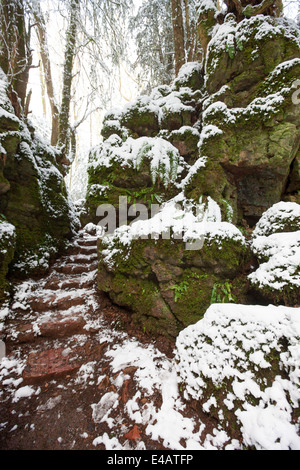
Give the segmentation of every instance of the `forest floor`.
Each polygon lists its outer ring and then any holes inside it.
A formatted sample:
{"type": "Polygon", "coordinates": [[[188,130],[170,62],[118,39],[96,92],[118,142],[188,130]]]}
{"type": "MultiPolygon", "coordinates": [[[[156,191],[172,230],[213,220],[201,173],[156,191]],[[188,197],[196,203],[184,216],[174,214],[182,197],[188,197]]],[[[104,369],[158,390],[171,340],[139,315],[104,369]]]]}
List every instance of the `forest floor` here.
{"type": "Polygon", "coordinates": [[[57,260],[43,279],[32,279],[15,284],[15,294],[6,312],[0,310],[0,318],[5,316],[3,333],[6,345],[6,354],[0,361],[0,449],[19,450],[170,450],[235,449],[240,447],[237,439],[230,439],[217,423],[193,403],[185,403],[180,396],[174,362],[174,344],[163,337],[153,339],[136,328],[131,321],[130,313],[111,304],[109,300],[98,293],[96,286],[97,264],[97,238],[83,231],[75,240],[67,256],[57,260]]]}

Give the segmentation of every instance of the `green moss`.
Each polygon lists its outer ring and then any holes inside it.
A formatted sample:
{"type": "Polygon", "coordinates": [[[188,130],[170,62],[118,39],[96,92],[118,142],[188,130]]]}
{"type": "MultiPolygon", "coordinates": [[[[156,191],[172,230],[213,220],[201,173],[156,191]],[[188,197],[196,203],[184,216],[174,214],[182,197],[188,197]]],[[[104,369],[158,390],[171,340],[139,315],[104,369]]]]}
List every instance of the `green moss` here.
{"type": "Polygon", "coordinates": [[[54,154],[36,146],[22,143],[19,148],[18,155],[8,156],[4,170],[4,174],[10,183],[10,189],[7,195],[7,203],[5,209],[5,214],[10,222],[16,227],[16,246],[14,259],[11,265],[11,270],[14,275],[26,275],[30,272],[40,274],[48,267],[47,259],[65,247],[67,238],[71,236],[70,210],[63,176],[53,167],[54,154]],[[41,161],[37,157],[42,157],[41,161]]]}
{"type": "MultiPolygon", "coordinates": [[[[0,241],[0,304],[5,299],[8,286],[7,275],[9,270],[9,266],[14,256],[15,250],[15,233],[11,232],[11,233],[3,231],[0,241]]],[[[3,217],[0,217],[0,232],[1,230],[1,226],[4,221],[3,217]]]]}
{"type": "MultiPolygon", "coordinates": [[[[265,77],[280,63],[294,58],[299,57],[299,47],[296,40],[296,30],[294,39],[291,34],[286,34],[284,25],[278,26],[278,22],[275,18],[258,16],[248,20],[246,19],[238,24],[235,35],[235,49],[231,59],[226,51],[226,39],[223,41],[224,47],[214,48],[210,48],[208,54],[206,68],[207,76],[207,88],[209,93],[215,93],[222,85],[230,83],[232,94],[237,94],[243,91],[247,90],[247,97],[241,96],[244,105],[248,103],[252,100],[265,77]],[[262,24],[266,22],[271,26],[268,34],[258,34],[262,24]]],[[[228,34],[233,35],[233,30],[228,34]]]]}
{"type": "Polygon", "coordinates": [[[133,240],[130,247],[115,243],[113,247],[116,251],[113,260],[113,266],[107,266],[102,257],[100,248],[100,268],[98,280],[100,289],[104,289],[116,303],[131,308],[136,321],[142,324],[147,319],[147,328],[153,322],[151,332],[156,328],[161,329],[164,324],[165,334],[174,337],[174,327],[177,333],[184,327],[199,320],[204,314],[210,304],[213,286],[218,282],[235,277],[240,270],[247,255],[247,248],[231,239],[226,240],[206,242],[201,250],[196,251],[186,250],[184,244],[179,240],[139,240],[133,240]]]}
{"type": "Polygon", "coordinates": [[[121,126],[122,126],[128,129],[132,132],[133,136],[136,134],[136,136],[145,136],[152,137],[156,136],[159,131],[159,124],[158,115],[154,112],[147,108],[139,107],[139,101],[135,107],[131,107],[127,112],[123,114],[120,120],[121,126]]]}

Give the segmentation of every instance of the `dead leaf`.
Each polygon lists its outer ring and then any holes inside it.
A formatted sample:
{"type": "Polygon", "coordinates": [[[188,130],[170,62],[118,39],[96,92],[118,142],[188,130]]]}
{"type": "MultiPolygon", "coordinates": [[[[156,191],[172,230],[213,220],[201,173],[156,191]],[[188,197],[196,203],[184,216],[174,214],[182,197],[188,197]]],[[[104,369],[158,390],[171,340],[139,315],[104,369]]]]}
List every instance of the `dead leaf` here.
{"type": "Polygon", "coordinates": [[[125,438],[131,440],[136,440],[141,438],[140,432],[138,427],[136,426],[138,425],[134,425],[134,426],[128,433],[124,435],[125,438]]]}

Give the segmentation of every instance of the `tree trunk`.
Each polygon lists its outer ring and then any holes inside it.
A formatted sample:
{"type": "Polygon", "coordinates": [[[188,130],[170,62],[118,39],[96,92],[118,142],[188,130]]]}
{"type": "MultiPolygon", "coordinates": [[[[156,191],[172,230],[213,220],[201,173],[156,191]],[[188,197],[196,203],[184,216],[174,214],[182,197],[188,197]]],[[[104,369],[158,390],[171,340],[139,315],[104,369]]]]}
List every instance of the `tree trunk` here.
{"type": "Polygon", "coordinates": [[[58,139],[58,144],[61,148],[62,153],[62,157],[64,160],[69,150],[70,128],[69,118],[70,110],[71,93],[73,62],[75,53],[76,43],[77,26],[79,9],[79,0],[71,0],[70,5],[70,16],[68,28],[66,35],[66,43],[64,63],[62,98],[61,107],[59,117],[59,124],[58,128],[59,132],[58,139]]]}
{"type": "Polygon", "coordinates": [[[174,39],[174,48],[175,70],[175,75],[177,76],[180,69],[182,65],[186,62],[185,57],[185,48],[184,33],[184,29],[182,9],[181,0],[171,0],[172,8],[172,23],[174,39]]]}
{"type": "Polygon", "coordinates": [[[1,0],[0,9],[1,20],[0,31],[0,65],[4,72],[8,78],[10,89],[10,97],[16,113],[19,117],[23,111],[26,99],[26,93],[30,69],[32,61],[30,46],[30,27],[26,32],[25,14],[23,0],[1,0]]]}
{"type": "Polygon", "coordinates": [[[36,29],[40,47],[40,52],[44,75],[48,98],[49,98],[51,112],[52,122],[51,145],[56,146],[58,139],[58,121],[59,111],[55,96],[53,82],[52,78],[50,57],[48,47],[46,31],[46,26],[42,11],[39,4],[35,4],[35,5],[32,11],[35,21],[36,29]]]}
{"type": "Polygon", "coordinates": [[[190,20],[189,2],[188,0],[184,0],[185,14],[185,20],[186,44],[185,49],[186,47],[187,55],[187,60],[188,62],[193,61],[193,53],[194,49],[193,46],[193,42],[191,33],[190,20]]]}

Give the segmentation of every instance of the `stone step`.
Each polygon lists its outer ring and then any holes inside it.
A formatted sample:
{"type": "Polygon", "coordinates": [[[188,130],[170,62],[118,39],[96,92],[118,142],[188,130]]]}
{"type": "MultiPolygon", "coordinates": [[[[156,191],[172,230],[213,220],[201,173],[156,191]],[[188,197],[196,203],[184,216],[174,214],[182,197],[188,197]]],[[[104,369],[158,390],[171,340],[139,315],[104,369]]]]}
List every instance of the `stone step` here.
{"type": "Polygon", "coordinates": [[[93,285],[95,281],[94,279],[85,279],[81,277],[76,277],[68,279],[63,279],[59,277],[53,277],[46,282],[44,286],[45,289],[52,290],[78,289],[87,288],[91,288],[93,285]]]}
{"type": "Polygon", "coordinates": [[[66,252],[67,257],[68,256],[83,255],[89,256],[97,254],[97,246],[83,246],[75,244],[74,245],[69,247],[66,252]]]}
{"type": "Polygon", "coordinates": [[[72,264],[88,264],[92,262],[96,262],[98,259],[97,251],[89,254],[83,253],[71,255],[61,260],[65,262],[65,264],[71,263],[72,264]]]}
{"type": "Polygon", "coordinates": [[[97,247],[97,242],[98,238],[96,237],[89,237],[91,238],[86,238],[78,239],[76,240],[76,244],[80,245],[78,246],[84,246],[86,247],[90,246],[97,247]]]}
{"type": "Polygon", "coordinates": [[[29,343],[33,343],[39,340],[39,338],[48,338],[57,339],[66,338],[77,334],[86,333],[85,329],[86,321],[82,316],[65,317],[61,315],[53,315],[53,318],[48,321],[43,321],[39,322],[38,319],[34,322],[28,323],[24,322],[12,323],[9,331],[6,331],[6,336],[5,340],[7,351],[13,350],[16,344],[29,343]]]}
{"type": "Polygon", "coordinates": [[[33,352],[28,355],[27,362],[23,372],[23,379],[22,386],[39,384],[46,381],[70,374],[76,371],[84,364],[101,358],[103,350],[107,343],[98,344],[91,341],[82,346],[68,345],[68,348],[53,348],[38,352],[33,352]]]}
{"type": "Polygon", "coordinates": [[[71,294],[67,293],[59,297],[54,291],[50,296],[46,290],[44,296],[40,295],[28,299],[27,302],[30,306],[33,311],[38,312],[43,312],[51,310],[56,310],[63,311],[75,306],[84,305],[86,301],[85,295],[71,294]]]}
{"type": "Polygon", "coordinates": [[[67,274],[81,274],[88,273],[97,269],[98,265],[98,263],[92,262],[94,263],[84,264],[71,264],[73,263],[58,265],[54,266],[54,270],[57,272],[67,274]]]}

